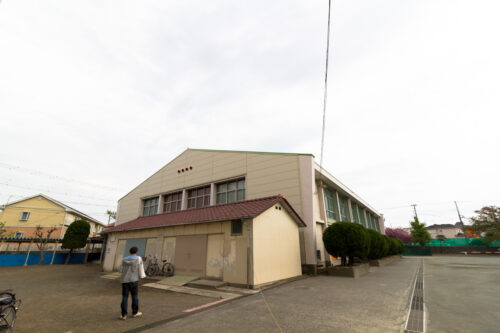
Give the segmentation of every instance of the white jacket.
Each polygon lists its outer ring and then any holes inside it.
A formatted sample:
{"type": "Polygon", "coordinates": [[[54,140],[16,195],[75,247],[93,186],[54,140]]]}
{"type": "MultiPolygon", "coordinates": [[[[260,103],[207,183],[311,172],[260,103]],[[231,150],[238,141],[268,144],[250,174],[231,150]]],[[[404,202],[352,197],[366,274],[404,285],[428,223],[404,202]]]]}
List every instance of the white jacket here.
{"type": "Polygon", "coordinates": [[[123,258],[122,263],[118,271],[121,272],[121,282],[124,283],[135,282],[142,278],[146,277],[144,270],[143,259],[139,256],[135,255],[131,255],[123,258]]]}

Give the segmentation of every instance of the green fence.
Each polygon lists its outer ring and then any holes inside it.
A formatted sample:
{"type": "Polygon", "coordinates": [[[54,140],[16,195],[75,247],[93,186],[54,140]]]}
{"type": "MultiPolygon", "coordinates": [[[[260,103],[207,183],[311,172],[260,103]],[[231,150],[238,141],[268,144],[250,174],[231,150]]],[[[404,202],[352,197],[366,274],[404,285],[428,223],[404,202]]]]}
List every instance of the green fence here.
{"type": "Polygon", "coordinates": [[[402,255],[407,256],[432,256],[432,252],[430,248],[417,248],[405,247],[403,250],[403,251],[402,255]]]}
{"type": "MultiPolygon", "coordinates": [[[[441,241],[435,238],[431,241],[426,243],[425,246],[439,247],[440,246],[483,246],[496,247],[500,247],[500,241],[497,241],[489,243],[483,243],[484,238],[468,238],[470,239],[462,238],[451,238],[441,241]]],[[[410,244],[405,244],[405,247],[411,247],[416,246],[414,247],[421,246],[415,242],[410,244]]]]}

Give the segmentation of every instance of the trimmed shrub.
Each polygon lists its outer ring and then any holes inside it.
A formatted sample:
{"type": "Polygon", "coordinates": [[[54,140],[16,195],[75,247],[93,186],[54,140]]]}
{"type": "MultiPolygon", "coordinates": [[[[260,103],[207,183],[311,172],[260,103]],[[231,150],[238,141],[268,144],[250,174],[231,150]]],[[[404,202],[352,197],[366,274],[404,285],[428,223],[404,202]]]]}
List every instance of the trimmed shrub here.
{"type": "Polygon", "coordinates": [[[391,246],[391,242],[388,236],[385,235],[381,235],[384,241],[384,244],[382,253],[382,257],[385,257],[389,255],[391,246]]]}
{"type": "Polygon", "coordinates": [[[384,253],[385,243],[384,239],[381,234],[376,231],[371,229],[366,229],[367,233],[370,239],[370,246],[367,257],[373,260],[382,258],[384,253]]]}
{"type": "Polygon", "coordinates": [[[336,222],[328,227],[323,234],[323,241],[326,249],[329,254],[336,257],[340,257],[343,266],[347,265],[352,266],[354,263],[354,257],[364,258],[367,254],[369,247],[370,239],[365,228],[359,224],[348,222],[336,222]]]}

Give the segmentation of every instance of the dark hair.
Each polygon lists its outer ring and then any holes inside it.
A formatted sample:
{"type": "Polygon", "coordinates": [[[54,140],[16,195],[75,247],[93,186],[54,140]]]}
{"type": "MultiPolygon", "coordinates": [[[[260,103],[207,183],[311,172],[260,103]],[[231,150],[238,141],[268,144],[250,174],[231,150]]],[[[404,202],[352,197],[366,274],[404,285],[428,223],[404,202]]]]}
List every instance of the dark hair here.
{"type": "Polygon", "coordinates": [[[135,247],[131,247],[129,251],[131,255],[132,254],[136,254],[138,252],[138,248],[134,246],[135,247]]]}

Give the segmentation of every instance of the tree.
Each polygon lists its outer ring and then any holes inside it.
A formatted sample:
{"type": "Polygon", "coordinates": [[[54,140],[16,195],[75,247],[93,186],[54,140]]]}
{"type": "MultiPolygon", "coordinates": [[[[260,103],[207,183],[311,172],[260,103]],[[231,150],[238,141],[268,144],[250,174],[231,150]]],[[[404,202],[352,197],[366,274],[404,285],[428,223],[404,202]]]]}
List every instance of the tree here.
{"type": "Polygon", "coordinates": [[[82,220],[78,220],[70,224],[63,238],[62,247],[70,250],[66,258],[65,264],[68,264],[71,255],[74,249],[83,248],[86,244],[88,237],[90,233],[90,224],[86,221],[82,220]]]}
{"type": "Polygon", "coordinates": [[[369,237],[365,228],[359,224],[348,222],[336,222],[328,227],[323,234],[323,242],[328,253],[334,256],[341,258],[341,266],[352,266],[354,263],[354,257],[366,257],[369,247],[369,237]]]}
{"type": "MultiPolygon", "coordinates": [[[[4,235],[6,231],[5,227],[3,226],[5,226],[5,222],[0,222],[0,237],[4,237],[4,235]]],[[[6,234],[5,236],[7,236],[6,234]]]]}
{"type": "Polygon", "coordinates": [[[370,239],[370,243],[369,250],[367,256],[369,259],[373,260],[382,258],[384,256],[385,248],[386,245],[384,239],[382,235],[376,231],[371,229],[366,229],[367,233],[370,239]]]}
{"type": "Polygon", "coordinates": [[[117,213],[116,212],[116,211],[107,210],[106,213],[108,216],[108,224],[109,224],[111,219],[116,220],[117,213]]]}
{"type": "Polygon", "coordinates": [[[40,254],[40,259],[38,263],[36,263],[40,265],[43,264],[44,258],[44,253],[48,246],[48,242],[52,233],[58,229],[55,227],[51,227],[49,230],[48,228],[45,237],[44,234],[44,230],[45,228],[39,225],[36,228],[35,232],[36,244],[39,250],[40,254]]]}
{"type": "Polygon", "coordinates": [[[426,243],[432,239],[429,233],[425,227],[425,223],[424,222],[420,223],[418,219],[419,218],[415,216],[413,222],[409,222],[412,228],[411,232],[413,239],[414,242],[418,243],[422,246],[425,246],[425,242],[426,243]]]}
{"type": "Polygon", "coordinates": [[[471,218],[472,224],[471,229],[478,233],[485,233],[485,237],[484,242],[489,243],[496,240],[500,240],[500,207],[494,206],[486,206],[474,212],[478,215],[471,218]]]}
{"type": "Polygon", "coordinates": [[[404,243],[412,243],[412,235],[401,228],[394,228],[396,229],[389,228],[385,228],[385,233],[387,236],[399,239],[404,243]]]}

